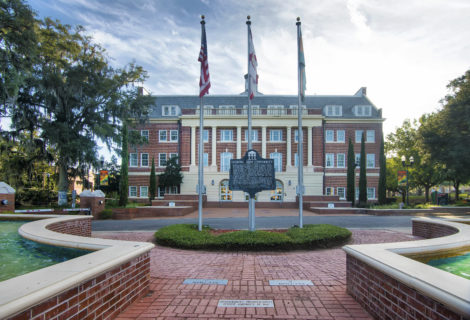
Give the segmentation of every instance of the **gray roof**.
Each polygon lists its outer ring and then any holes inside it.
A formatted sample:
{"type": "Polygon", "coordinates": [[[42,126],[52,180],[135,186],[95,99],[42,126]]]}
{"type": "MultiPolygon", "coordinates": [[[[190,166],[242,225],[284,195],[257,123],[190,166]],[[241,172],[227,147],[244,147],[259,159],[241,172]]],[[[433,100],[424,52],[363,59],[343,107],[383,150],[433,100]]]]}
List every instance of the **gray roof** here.
{"type": "MultiPolygon", "coordinates": [[[[381,112],[374,106],[363,92],[362,88],[354,95],[322,95],[306,96],[303,104],[309,109],[322,109],[328,105],[342,105],[343,117],[354,117],[352,108],[357,105],[372,105],[372,113],[370,118],[381,118],[381,112]]],[[[200,103],[200,96],[192,95],[159,95],[155,97],[156,105],[151,109],[150,118],[158,118],[162,117],[162,106],[167,105],[176,105],[181,109],[197,109],[200,103]]],[[[269,105],[283,105],[286,109],[293,105],[298,105],[298,95],[258,95],[252,101],[252,105],[258,105],[262,108],[266,108],[269,105]]],[[[222,105],[233,105],[237,108],[242,108],[248,104],[247,95],[206,95],[204,98],[204,105],[212,105],[215,109],[222,105]]]]}

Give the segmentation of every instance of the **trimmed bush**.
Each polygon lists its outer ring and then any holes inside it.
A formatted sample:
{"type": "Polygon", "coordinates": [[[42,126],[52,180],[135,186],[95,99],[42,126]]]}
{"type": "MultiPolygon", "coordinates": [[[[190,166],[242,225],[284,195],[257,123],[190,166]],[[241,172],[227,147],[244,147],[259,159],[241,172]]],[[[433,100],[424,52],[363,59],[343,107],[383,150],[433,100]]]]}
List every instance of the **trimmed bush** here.
{"type": "Polygon", "coordinates": [[[349,230],[335,226],[326,224],[314,225],[305,225],[304,228],[293,227],[284,233],[264,231],[239,231],[229,232],[218,235],[211,234],[211,229],[205,225],[199,233],[197,225],[183,224],[179,224],[162,228],[155,233],[156,242],[161,245],[186,249],[221,250],[236,251],[241,250],[248,251],[271,250],[285,250],[308,249],[327,248],[339,245],[348,241],[352,235],[349,230]]]}

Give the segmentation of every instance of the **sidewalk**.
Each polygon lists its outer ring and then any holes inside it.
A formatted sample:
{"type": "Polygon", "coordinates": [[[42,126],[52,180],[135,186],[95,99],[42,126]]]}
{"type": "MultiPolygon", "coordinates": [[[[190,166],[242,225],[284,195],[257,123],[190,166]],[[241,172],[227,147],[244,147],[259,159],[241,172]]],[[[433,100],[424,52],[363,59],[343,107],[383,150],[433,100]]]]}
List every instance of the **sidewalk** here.
{"type": "MultiPolygon", "coordinates": [[[[135,302],[116,318],[121,320],[132,319],[354,319],[372,319],[369,314],[346,293],[346,261],[345,254],[340,248],[314,251],[274,252],[260,252],[256,253],[244,252],[213,252],[182,250],[158,246],[151,251],[151,291],[144,297],[135,302]],[[263,308],[243,307],[218,307],[219,300],[273,300],[274,307],[263,308]],[[311,280],[314,286],[271,286],[268,280],[311,280]],[[228,279],[227,285],[183,284],[184,279],[228,279]]],[[[353,243],[371,243],[412,240],[417,239],[407,234],[386,230],[353,230],[353,243]]],[[[152,241],[153,232],[130,232],[128,233],[94,233],[95,236],[126,240],[152,241]]]]}

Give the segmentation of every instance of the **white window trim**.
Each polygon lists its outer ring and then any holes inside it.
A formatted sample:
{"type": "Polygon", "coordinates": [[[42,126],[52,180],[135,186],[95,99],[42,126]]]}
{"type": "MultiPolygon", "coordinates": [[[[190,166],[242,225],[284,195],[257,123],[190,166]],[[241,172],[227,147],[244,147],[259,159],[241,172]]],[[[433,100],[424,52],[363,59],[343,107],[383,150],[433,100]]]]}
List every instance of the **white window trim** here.
{"type": "Polygon", "coordinates": [[[364,130],[355,130],[355,143],[361,143],[362,137],[363,132],[364,134],[364,130]],[[359,136],[359,140],[358,137],[358,132],[362,132],[361,133],[359,136]]]}
{"type": "Polygon", "coordinates": [[[341,143],[345,143],[345,139],[346,141],[345,137],[346,135],[345,130],[337,130],[336,135],[336,142],[341,143]],[[343,139],[341,140],[339,140],[339,134],[337,133],[342,132],[343,132],[343,139]]]}
{"type": "Polygon", "coordinates": [[[333,187],[326,187],[325,190],[325,195],[330,196],[334,196],[335,194],[335,188],[333,187]],[[330,194],[328,194],[328,190],[330,190],[330,194]]]}
{"type": "Polygon", "coordinates": [[[166,167],[166,163],[168,160],[167,154],[165,153],[159,153],[158,160],[158,166],[161,167],[166,167]],[[163,166],[161,163],[161,155],[165,155],[165,163],[163,166]]]}
{"type": "MultiPolygon", "coordinates": [[[[261,114],[260,110],[260,106],[258,105],[251,105],[252,115],[259,115],[261,114]]],[[[242,110],[243,115],[247,115],[249,113],[247,112],[248,106],[246,105],[243,106],[243,112],[242,110]]]]}
{"type": "Polygon", "coordinates": [[[220,153],[220,172],[229,172],[230,166],[230,159],[233,159],[233,153],[229,152],[222,152],[224,153],[220,153]],[[225,168],[227,165],[227,170],[225,170],[225,168]],[[228,159],[228,163],[224,163],[227,161],[228,159]],[[230,154],[230,158],[229,156],[230,154]]]}
{"type": "Polygon", "coordinates": [[[130,153],[129,156],[129,167],[138,167],[139,163],[138,162],[138,157],[137,153],[130,153]],[[135,155],[136,164],[134,166],[132,163],[132,155],[135,155]]]}
{"type": "Polygon", "coordinates": [[[159,130],[159,142],[168,142],[168,131],[166,130],[159,130]],[[160,135],[164,132],[165,134],[165,138],[164,140],[162,139],[162,135],[160,135]]]}
{"type": "Polygon", "coordinates": [[[281,129],[270,129],[270,137],[269,142],[274,142],[276,143],[283,142],[282,131],[281,129]],[[275,140],[271,139],[273,138],[273,132],[279,132],[279,140],[275,140]]]}
{"type": "Polygon", "coordinates": [[[335,134],[334,130],[325,130],[325,143],[331,143],[335,142],[335,134]],[[328,133],[331,133],[332,134],[330,138],[332,139],[330,141],[328,138],[328,133]]]}
{"type": "Polygon", "coordinates": [[[129,195],[130,199],[132,196],[132,198],[137,197],[137,186],[129,186],[129,195]],[[131,192],[131,188],[132,189],[135,188],[135,195],[133,196],[131,192]]]}
{"type": "Polygon", "coordinates": [[[334,168],[335,166],[335,154],[333,153],[326,153],[325,156],[325,167],[328,168],[334,168]],[[328,162],[328,157],[332,157],[331,165],[329,167],[328,162]]]}
{"type": "Polygon", "coordinates": [[[354,108],[354,112],[355,116],[362,117],[370,117],[372,112],[372,106],[370,105],[355,105],[354,108]]]}
{"type": "MultiPolygon", "coordinates": [[[[255,139],[252,140],[252,142],[259,142],[258,135],[258,130],[254,129],[252,129],[252,135],[253,135],[255,139]]],[[[245,129],[244,132],[244,142],[245,142],[249,141],[247,140],[248,134],[248,129],[245,129]]]]}
{"type": "Polygon", "coordinates": [[[366,130],[365,138],[365,142],[368,143],[375,143],[375,130],[366,130]],[[374,133],[372,134],[372,138],[373,139],[369,140],[369,134],[370,132],[374,133]]]}
{"type": "Polygon", "coordinates": [[[220,132],[220,142],[234,142],[233,137],[233,130],[231,129],[221,129],[220,132]],[[230,140],[225,140],[225,135],[223,133],[225,132],[230,132],[230,140]]]}
{"type": "Polygon", "coordinates": [[[205,143],[209,142],[209,130],[207,129],[203,129],[203,142],[205,143]],[[207,134],[207,139],[205,139],[206,137],[206,132],[207,134]]]}
{"type": "Polygon", "coordinates": [[[338,187],[336,188],[337,190],[337,195],[338,195],[340,200],[345,200],[346,198],[346,188],[344,187],[338,187]],[[343,189],[344,190],[343,195],[342,197],[340,194],[339,189],[343,189]]]}
{"type": "Polygon", "coordinates": [[[342,115],[342,105],[326,105],[324,109],[324,115],[334,117],[341,117],[342,115]]]}
{"type": "Polygon", "coordinates": [[[141,137],[146,137],[148,142],[149,140],[149,130],[141,130],[141,137]],[[146,132],[146,134],[143,133],[146,132]]]}
{"type": "Polygon", "coordinates": [[[143,167],[149,167],[149,154],[147,153],[141,153],[140,162],[141,165],[139,166],[143,167]],[[147,165],[145,166],[143,164],[143,156],[146,155],[147,155],[147,165]]]}
{"type": "Polygon", "coordinates": [[[336,166],[339,168],[345,168],[346,166],[346,154],[342,153],[338,153],[337,155],[336,153],[336,166]],[[340,155],[344,156],[343,157],[343,163],[344,164],[340,165],[338,160],[340,155]]]}
{"type": "Polygon", "coordinates": [[[204,167],[210,166],[209,165],[209,158],[208,153],[203,153],[203,163],[204,167]]]}
{"type": "Polygon", "coordinates": [[[375,154],[366,154],[366,168],[375,168],[375,154]],[[373,156],[374,161],[374,165],[373,166],[369,166],[369,157],[372,156],[373,156]]]}
{"type": "Polygon", "coordinates": [[[360,160],[361,156],[360,156],[361,154],[360,153],[356,153],[355,156],[355,160],[356,168],[360,168],[360,162],[361,158],[360,160]]]}
{"type": "Polygon", "coordinates": [[[178,130],[169,130],[169,141],[172,142],[178,142],[179,136],[178,130]],[[172,133],[175,133],[176,131],[176,139],[173,139],[172,137],[172,133]]]}
{"type": "Polygon", "coordinates": [[[173,116],[177,116],[178,114],[178,106],[176,105],[162,105],[162,116],[166,116],[170,117],[173,116]],[[169,111],[167,112],[166,113],[166,108],[169,111]]]}
{"type": "Polygon", "coordinates": [[[139,191],[139,197],[142,198],[148,198],[149,194],[148,196],[148,186],[140,186],[139,191]],[[147,189],[147,195],[143,196],[142,193],[143,193],[142,191],[143,189],[147,189]]]}
{"type": "Polygon", "coordinates": [[[284,107],[284,105],[268,105],[266,114],[268,115],[275,116],[279,116],[284,115],[286,114],[286,110],[284,107]]]}
{"type": "Polygon", "coordinates": [[[270,153],[270,159],[273,159],[274,161],[275,172],[283,172],[283,164],[282,153],[278,152],[272,152],[274,153],[270,153]],[[280,170],[276,170],[276,162],[278,165],[278,169],[280,170]]]}
{"type": "MultiPolygon", "coordinates": [[[[291,115],[297,115],[298,113],[297,114],[298,109],[298,105],[290,105],[289,108],[291,111],[291,115]]],[[[301,107],[302,113],[302,115],[307,115],[308,113],[308,111],[306,105],[302,105],[301,107]]]]}
{"type": "Polygon", "coordinates": [[[367,196],[368,200],[376,200],[376,188],[374,187],[367,187],[367,196]],[[373,190],[373,196],[371,197],[369,197],[369,190],[373,190]]]}

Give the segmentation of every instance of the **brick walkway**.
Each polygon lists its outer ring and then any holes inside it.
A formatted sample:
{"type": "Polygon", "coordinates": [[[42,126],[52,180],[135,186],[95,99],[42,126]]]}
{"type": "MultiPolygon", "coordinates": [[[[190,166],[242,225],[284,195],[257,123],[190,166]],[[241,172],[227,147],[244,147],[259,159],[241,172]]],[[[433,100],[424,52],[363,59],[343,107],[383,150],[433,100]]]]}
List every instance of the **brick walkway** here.
{"type": "MultiPolygon", "coordinates": [[[[116,319],[272,319],[371,319],[370,315],[364,310],[346,293],[345,254],[340,248],[314,251],[299,251],[288,253],[264,252],[253,253],[241,252],[230,253],[181,250],[157,246],[151,252],[151,291],[144,297],[135,302],[116,319]],[[225,308],[217,307],[219,300],[274,300],[274,308],[225,308]],[[185,278],[206,279],[228,279],[228,285],[203,285],[199,284],[183,285],[185,278]],[[315,286],[269,286],[269,280],[311,280],[315,286]]],[[[389,230],[353,230],[353,243],[373,243],[410,240],[415,238],[409,235],[389,230]]],[[[153,232],[128,233],[95,233],[93,236],[127,240],[151,241],[153,232]]]]}

